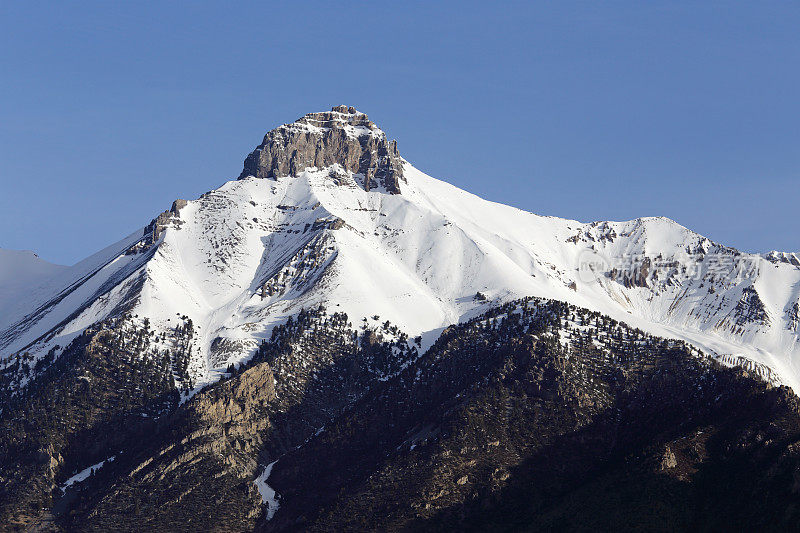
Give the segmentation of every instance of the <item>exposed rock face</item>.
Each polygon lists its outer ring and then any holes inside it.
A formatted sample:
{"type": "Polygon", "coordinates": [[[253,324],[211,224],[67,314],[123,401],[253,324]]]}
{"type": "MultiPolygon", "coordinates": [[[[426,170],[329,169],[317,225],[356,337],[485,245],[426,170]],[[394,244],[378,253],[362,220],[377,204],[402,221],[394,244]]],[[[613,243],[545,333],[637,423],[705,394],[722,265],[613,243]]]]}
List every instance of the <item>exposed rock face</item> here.
{"type": "Polygon", "coordinates": [[[173,203],[170,212],[175,215],[179,216],[180,209],[181,209],[187,205],[187,201],[183,199],[176,199],[173,203]]]}
{"type": "MultiPolygon", "coordinates": [[[[259,290],[260,295],[262,299],[276,295],[281,295],[292,289],[302,292],[308,290],[313,284],[320,277],[336,255],[331,243],[331,239],[323,234],[313,238],[304,246],[286,263],[285,267],[264,281],[259,290]]],[[[340,219],[336,218],[332,220],[320,219],[313,224],[312,230],[324,227],[332,229],[340,228],[344,222],[340,219]]]]}
{"type": "Polygon", "coordinates": [[[800,302],[795,302],[789,309],[787,312],[788,321],[787,328],[791,330],[797,329],[800,324],[800,302]]]}
{"type": "Polygon", "coordinates": [[[750,286],[743,290],[742,295],[733,312],[735,316],[735,324],[740,327],[745,325],[750,322],[755,322],[761,324],[769,324],[770,319],[765,306],[757,291],[754,287],[750,286]]]}
{"type": "Polygon", "coordinates": [[[309,167],[324,168],[338,164],[346,171],[363,176],[362,180],[365,190],[382,189],[391,194],[399,194],[403,177],[402,160],[397,150],[396,141],[389,141],[384,132],[371,122],[366,114],[356,111],[353,107],[337,106],[329,112],[310,113],[291,124],[286,124],[267,133],[262,143],[245,160],[239,180],[249,176],[277,179],[284,176],[295,175],[309,167]]]}
{"type": "Polygon", "coordinates": [[[645,288],[649,287],[648,280],[651,274],[652,262],[648,256],[632,264],[630,269],[621,271],[616,268],[611,269],[607,275],[613,280],[616,280],[623,284],[626,288],[639,287],[645,288]]]}
{"type": "Polygon", "coordinates": [[[262,363],[255,365],[228,381],[200,393],[180,409],[160,421],[158,430],[136,445],[128,448],[128,457],[122,456],[117,460],[118,475],[124,482],[96,488],[98,495],[97,502],[85,502],[74,512],[70,522],[63,518],[67,530],[98,531],[132,531],[139,530],[162,531],[245,531],[250,529],[261,512],[261,499],[252,480],[258,466],[256,459],[263,442],[262,437],[269,428],[268,404],[275,398],[274,377],[268,365],[262,363]]]}
{"type": "Polygon", "coordinates": [[[800,254],[794,253],[772,251],[764,256],[767,260],[773,263],[787,263],[795,266],[800,267],[800,254]]]}
{"type": "Polygon", "coordinates": [[[141,253],[149,249],[159,240],[165,229],[171,225],[179,228],[183,222],[180,218],[180,209],[186,206],[188,202],[182,199],[176,199],[173,203],[170,210],[162,212],[145,227],[143,240],[137,243],[125,252],[131,254],[141,253]]]}
{"type": "Polygon", "coordinates": [[[677,461],[674,452],[667,446],[664,452],[661,463],[661,470],[668,470],[677,467],[677,461]]]}

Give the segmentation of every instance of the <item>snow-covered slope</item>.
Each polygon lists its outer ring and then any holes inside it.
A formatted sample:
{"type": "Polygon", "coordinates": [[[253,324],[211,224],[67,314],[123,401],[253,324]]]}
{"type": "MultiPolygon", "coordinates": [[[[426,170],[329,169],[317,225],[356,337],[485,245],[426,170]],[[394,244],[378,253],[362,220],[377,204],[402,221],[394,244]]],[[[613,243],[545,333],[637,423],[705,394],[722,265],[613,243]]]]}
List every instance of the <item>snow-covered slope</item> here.
{"type": "Polygon", "coordinates": [[[800,390],[800,267],[790,260],[746,254],[714,243],[666,218],[647,218],[624,222],[586,223],[537,215],[487,201],[428,176],[396,157],[384,134],[356,111],[337,107],[332,113],[306,115],[300,124],[323,124],[312,129],[291,124],[274,130],[249,160],[252,168],[265,163],[273,170],[233,180],[193,201],[177,203],[147,227],[76,266],[59,270],[19,309],[0,320],[0,354],[6,356],[24,350],[39,357],[55,346],[62,346],[89,325],[111,314],[128,311],[140,319],[147,317],[155,331],[171,331],[178,315],[190,317],[196,329],[191,370],[199,385],[216,379],[228,364],[248,358],[273,326],[305,307],[323,304],[331,311],[346,312],[353,324],[388,320],[412,336],[421,335],[426,346],[449,324],[469,318],[496,303],[530,295],[562,300],[600,312],[656,335],[685,339],[730,364],[740,364],[800,390]],[[315,154],[312,161],[331,161],[319,154],[333,146],[343,161],[320,168],[297,162],[297,152],[315,154]],[[303,150],[285,150],[292,164],[284,165],[274,144],[288,138],[303,150]],[[369,151],[383,155],[363,163],[369,151]],[[353,146],[365,151],[353,160],[353,146]]]}
{"type": "Polygon", "coordinates": [[[51,275],[27,286],[19,296],[0,302],[4,310],[0,318],[0,352],[4,357],[30,347],[33,355],[39,354],[39,348],[59,344],[62,348],[72,338],[93,323],[114,313],[123,302],[131,302],[135,295],[131,290],[124,299],[117,296],[126,288],[130,288],[133,280],[129,275],[142,265],[153,254],[124,254],[129,247],[142,239],[142,229],[71,267],[60,267],[51,275]]]}
{"type": "Polygon", "coordinates": [[[51,277],[66,267],[50,263],[40,258],[32,251],[9,250],[0,248],[0,289],[5,290],[28,287],[51,277]]]}
{"type": "Polygon", "coordinates": [[[23,251],[0,249],[0,331],[6,319],[13,315],[20,302],[25,300],[30,292],[66,268],[60,265],[56,265],[43,260],[31,251],[23,251]]]}

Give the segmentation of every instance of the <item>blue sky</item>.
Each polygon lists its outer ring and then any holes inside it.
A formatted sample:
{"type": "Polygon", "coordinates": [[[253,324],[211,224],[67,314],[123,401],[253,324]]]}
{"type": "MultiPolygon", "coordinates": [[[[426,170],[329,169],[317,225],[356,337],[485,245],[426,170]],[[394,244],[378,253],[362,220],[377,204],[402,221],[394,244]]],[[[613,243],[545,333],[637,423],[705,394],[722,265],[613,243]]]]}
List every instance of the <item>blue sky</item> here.
{"type": "Polygon", "coordinates": [[[72,3],[2,2],[0,16],[0,248],[31,249],[53,262],[72,263],[141,227],[177,198],[191,199],[239,174],[244,158],[274,126],[343,102],[367,113],[397,142],[402,155],[423,171],[487,198],[539,213],[588,221],[665,215],[719,242],[749,251],[800,250],[798,215],[800,162],[800,4],[760,2],[503,3],[409,2],[153,3],[72,3]]]}

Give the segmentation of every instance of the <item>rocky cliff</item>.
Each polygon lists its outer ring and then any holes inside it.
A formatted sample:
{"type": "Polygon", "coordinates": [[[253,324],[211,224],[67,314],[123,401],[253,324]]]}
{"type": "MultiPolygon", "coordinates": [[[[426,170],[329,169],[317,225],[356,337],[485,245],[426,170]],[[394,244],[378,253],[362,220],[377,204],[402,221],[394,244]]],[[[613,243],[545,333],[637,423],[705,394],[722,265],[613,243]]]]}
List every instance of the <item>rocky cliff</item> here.
{"type": "Polygon", "coordinates": [[[364,114],[352,107],[338,106],[327,112],[310,113],[292,123],[281,126],[267,133],[263,141],[245,160],[240,179],[251,176],[276,179],[297,174],[307,168],[325,168],[339,165],[344,171],[358,175],[365,190],[380,188],[392,194],[400,194],[400,185],[403,180],[402,160],[397,149],[396,141],[389,141],[384,133],[364,114]]]}

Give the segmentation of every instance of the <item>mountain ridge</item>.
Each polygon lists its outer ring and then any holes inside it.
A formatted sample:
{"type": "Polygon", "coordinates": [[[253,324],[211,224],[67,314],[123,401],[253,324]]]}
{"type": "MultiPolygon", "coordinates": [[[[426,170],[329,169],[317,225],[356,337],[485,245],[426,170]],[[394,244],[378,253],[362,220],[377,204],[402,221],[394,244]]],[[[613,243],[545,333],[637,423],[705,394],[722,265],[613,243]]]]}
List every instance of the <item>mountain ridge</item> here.
{"type": "Polygon", "coordinates": [[[798,334],[793,304],[800,300],[800,271],[787,254],[762,256],[719,245],[665,217],[644,217],[630,221],[582,223],[556,217],[544,217],[485,200],[423,174],[399,156],[395,145],[367,116],[351,107],[339,106],[329,112],[311,113],[267,133],[264,142],[247,159],[241,176],[191,202],[179,200],[145,228],[79,264],[40,292],[39,304],[0,323],[0,348],[6,357],[25,349],[39,357],[57,345],[61,349],[85,327],[115,310],[131,308],[163,329],[174,315],[190,315],[203,331],[193,365],[197,383],[211,383],[228,364],[244,362],[271,328],[302,308],[322,303],[337,305],[354,316],[383,315],[413,335],[421,334],[429,345],[442,328],[475,315],[488,305],[526,296],[548,297],[591,308],[659,335],[687,340],[729,362],[735,361],[794,387],[798,386],[798,334]]]}

